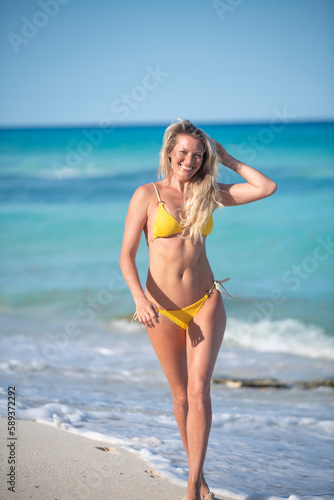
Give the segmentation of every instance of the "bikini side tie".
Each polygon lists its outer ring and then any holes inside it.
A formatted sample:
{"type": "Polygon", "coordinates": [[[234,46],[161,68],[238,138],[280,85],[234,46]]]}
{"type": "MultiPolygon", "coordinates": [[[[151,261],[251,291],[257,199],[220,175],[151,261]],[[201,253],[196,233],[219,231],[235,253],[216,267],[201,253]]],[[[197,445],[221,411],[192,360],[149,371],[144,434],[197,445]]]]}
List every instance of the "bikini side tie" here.
{"type": "Polygon", "coordinates": [[[223,283],[230,280],[230,278],[227,278],[223,280],[214,280],[214,283],[211,289],[209,290],[208,295],[211,296],[214,288],[218,290],[221,294],[234,299],[241,300],[241,298],[233,297],[235,296],[230,295],[222,284],[223,283]]]}
{"type": "MultiPolygon", "coordinates": [[[[137,312],[135,312],[132,318],[131,322],[131,326],[132,326],[134,321],[138,319],[138,317],[137,312]]],[[[143,324],[142,326],[144,326],[143,324]]]]}

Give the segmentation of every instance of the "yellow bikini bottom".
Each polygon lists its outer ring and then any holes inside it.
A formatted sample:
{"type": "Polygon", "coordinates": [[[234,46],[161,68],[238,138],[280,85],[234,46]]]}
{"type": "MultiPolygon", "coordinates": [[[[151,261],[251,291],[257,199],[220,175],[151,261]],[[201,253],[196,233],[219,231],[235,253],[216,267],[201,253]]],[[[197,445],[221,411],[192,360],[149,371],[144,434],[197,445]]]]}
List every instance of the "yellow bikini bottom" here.
{"type": "MultiPolygon", "coordinates": [[[[228,296],[232,298],[237,299],[237,298],[230,295],[222,284],[231,278],[227,278],[221,281],[215,280],[210,290],[206,292],[204,296],[196,302],[184,308],[180,309],[167,310],[163,309],[158,309],[158,313],[162,314],[170,319],[177,325],[181,327],[182,329],[187,330],[188,326],[190,322],[208,299],[212,296],[214,289],[219,290],[223,295],[228,296]]],[[[132,319],[132,322],[137,319],[137,313],[135,313],[132,319]]]]}

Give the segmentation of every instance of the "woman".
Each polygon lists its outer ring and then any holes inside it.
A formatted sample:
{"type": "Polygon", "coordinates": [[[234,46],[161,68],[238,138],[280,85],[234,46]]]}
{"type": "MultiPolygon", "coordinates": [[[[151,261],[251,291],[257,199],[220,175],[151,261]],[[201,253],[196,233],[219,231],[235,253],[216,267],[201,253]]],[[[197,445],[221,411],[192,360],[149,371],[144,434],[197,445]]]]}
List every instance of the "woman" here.
{"type": "Polygon", "coordinates": [[[222,296],[219,292],[219,283],[215,281],[206,255],[205,242],[213,227],[212,213],[217,207],[246,204],[269,196],[276,191],[276,184],[262,173],[230,156],[223,147],[187,120],[181,120],[166,129],[160,154],[159,172],[162,181],[140,186],[132,197],[126,219],[124,236],[120,259],[120,267],[136,304],[136,317],[147,329],[147,333],[164,372],[172,392],[174,414],[188,458],[189,471],[187,500],[208,500],[214,498],[204,478],[203,468],[212,420],[210,393],[210,382],[216,360],[224,335],[226,319],[222,296]],[[149,250],[149,267],[145,291],[141,287],[135,260],[138,247],[143,229],[145,234],[149,250]],[[235,184],[222,184],[217,182],[219,162],[237,173],[247,181],[235,184]]]}

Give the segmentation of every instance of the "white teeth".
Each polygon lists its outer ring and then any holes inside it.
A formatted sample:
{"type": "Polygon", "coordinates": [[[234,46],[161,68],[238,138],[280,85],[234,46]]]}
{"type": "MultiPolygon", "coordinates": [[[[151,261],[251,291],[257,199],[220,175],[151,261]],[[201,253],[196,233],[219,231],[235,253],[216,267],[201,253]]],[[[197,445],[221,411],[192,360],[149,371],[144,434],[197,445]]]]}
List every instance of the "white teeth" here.
{"type": "Polygon", "coordinates": [[[192,167],[188,168],[190,167],[186,167],[182,165],[179,166],[184,170],[188,171],[188,172],[192,170],[192,167]]]}

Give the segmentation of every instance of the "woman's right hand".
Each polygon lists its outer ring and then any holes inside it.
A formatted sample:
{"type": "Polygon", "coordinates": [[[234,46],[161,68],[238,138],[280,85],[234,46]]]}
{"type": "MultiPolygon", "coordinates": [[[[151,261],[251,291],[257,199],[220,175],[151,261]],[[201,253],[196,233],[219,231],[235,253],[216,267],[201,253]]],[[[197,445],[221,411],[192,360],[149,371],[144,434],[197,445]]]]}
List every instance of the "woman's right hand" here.
{"type": "Polygon", "coordinates": [[[152,328],[156,327],[154,323],[159,323],[159,314],[157,306],[151,302],[145,297],[139,300],[136,304],[136,312],[138,321],[145,327],[152,328]]]}

